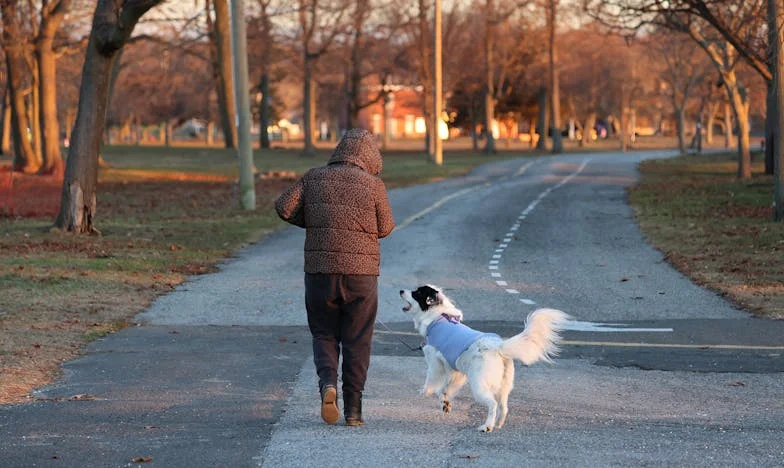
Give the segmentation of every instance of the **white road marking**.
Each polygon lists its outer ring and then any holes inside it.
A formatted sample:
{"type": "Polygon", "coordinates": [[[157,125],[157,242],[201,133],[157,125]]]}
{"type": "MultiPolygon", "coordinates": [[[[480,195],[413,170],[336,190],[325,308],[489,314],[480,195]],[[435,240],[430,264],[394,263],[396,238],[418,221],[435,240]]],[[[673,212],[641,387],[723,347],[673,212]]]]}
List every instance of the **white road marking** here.
{"type": "Polygon", "coordinates": [[[456,197],[463,195],[483,186],[489,185],[489,182],[487,183],[475,185],[458,191],[443,197],[428,207],[404,220],[396,229],[402,229],[406,227],[416,220],[422,217],[441,206],[448,201],[456,197]]]}
{"type": "Polygon", "coordinates": [[[673,332],[673,328],[637,328],[627,327],[622,323],[600,323],[585,321],[567,321],[563,328],[564,330],[594,332],[673,332]]]}
{"type": "Polygon", "coordinates": [[[565,340],[560,343],[564,345],[581,346],[597,346],[620,347],[641,347],[666,348],[706,349],[749,350],[784,350],[784,346],[737,345],[707,344],[688,344],[666,343],[624,342],[592,341],[571,341],[565,340]]]}
{"type": "Polygon", "coordinates": [[[520,176],[521,175],[532,165],[537,161],[532,161],[522,166],[517,170],[513,176],[514,177],[520,176]]]}
{"type": "MultiPolygon", "coordinates": [[[[737,345],[707,344],[688,344],[666,343],[626,342],[600,341],[563,340],[560,345],[577,346],[595,346],[618,347],[631,347],[674,348],[698,349],[709,350],[713,349],[722,350],[762,350],[779,351],[784,350],[784,346],[746,345],[741,344],[737,345]]],[[[412,332],[405,332],[381,330],[375,330],[373,334],[383,334],[404,336],[421,337],[420,333],[412,332]]]]}
{"type": "MultiPolygon", "coordinates": [[[[554,190],[562,186],[584,170],[591,158],[586,158],[577,170],[569,175],[553,186],[547,188],[538,194],[538,196],[523,210],[515,223],[510,228],[510,232],[506,233],[502,243],[495,250],[496,254],[492,255],[488,269],[495,270],[499,268],[497,265],[502,257],[503,249],[507,248],[509,243],[513,240],[514,234],[521,226],[521,221],[524,220],[529,213],[534,210],[538,203],[554,190]]],[[[519,168],[515,176],[522,174],[533,162],[533,161],[519,168]]],[[[525,298],[520,300],[523,304],[534,305],[535,301],[525,298]]],[[[504,288],[508,283],[502,280],[496,280],[497,285],[504,288]]],[[[519,291],[512,289],[504,289],[508,294],[519,294],[519,291]]],[[[502,278],[500,273],[494,272],[490,274],[494,278],[502,278]]]]}

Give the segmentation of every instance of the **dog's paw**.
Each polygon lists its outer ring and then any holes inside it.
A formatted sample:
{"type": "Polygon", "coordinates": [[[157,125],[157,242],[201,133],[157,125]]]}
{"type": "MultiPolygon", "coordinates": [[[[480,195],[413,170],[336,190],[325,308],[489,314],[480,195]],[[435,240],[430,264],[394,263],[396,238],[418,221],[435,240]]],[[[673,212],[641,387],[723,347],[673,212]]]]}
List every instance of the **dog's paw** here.
{"type": "Polygon", "coordinates": [[[492,431],[493,429],[493,427],[488,425],[483,425],[478,428],[478,430],[479,432],[488,433],[492,431]]]}
{"type": "Polygon", "coordinates": [[[442,410],[445,414],[449,414],[451,410],[451,402],[447,400],[442,400],[442,410]]]}
{"type": "Polygon", "coordinates": [[[429,397],[435,394],[435,389],[431,387],[427,386],[426,386],[424,387],[423,387],[420,393],[426,397],[429,397]]]}

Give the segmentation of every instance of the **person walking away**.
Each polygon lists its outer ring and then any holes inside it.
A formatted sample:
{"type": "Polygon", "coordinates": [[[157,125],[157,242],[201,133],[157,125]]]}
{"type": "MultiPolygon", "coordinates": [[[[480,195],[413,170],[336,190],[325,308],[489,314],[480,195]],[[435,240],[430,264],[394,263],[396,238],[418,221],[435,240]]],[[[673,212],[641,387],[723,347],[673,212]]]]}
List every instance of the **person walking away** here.
{"type": "Polygon", "coordinates": [[[305,301],[309,327],[312,337],[314,361],[319,380],[322,419],[329,424],[336,424],[340,415],[337,400],[338,362],[342,353],[342,386],[345,424],[351,426],[362,425],[362,396],[370,360],[371,344],[378,303],[377,281],[380,264],[379,239],[390,235],[395,225],[384,182],[378,177],[382,169],[382,159],[375,136],[364,129],[351,129],[340,140],[326,165],[309,170],[276,200],[276,210],[281,219],[307,230],[304,247],[305,301]]]}

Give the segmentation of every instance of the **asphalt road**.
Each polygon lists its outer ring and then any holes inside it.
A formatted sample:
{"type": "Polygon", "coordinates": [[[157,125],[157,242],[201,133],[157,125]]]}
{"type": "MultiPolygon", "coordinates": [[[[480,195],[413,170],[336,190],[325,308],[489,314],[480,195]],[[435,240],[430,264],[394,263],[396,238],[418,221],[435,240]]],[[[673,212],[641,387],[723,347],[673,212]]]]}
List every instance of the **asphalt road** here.
{"type": "Polygon", "coordinates": [[[0,466],[136,466],[135,458],[152,457],[142,466],[464,466],[781,466],[784,459],[784,323],[752,319],[713,293],[697,287],[662,261],[662,255],[643,241],[625,201],[625,188],[637,178],[635,166],[642,158],[668,155],[656,152],[633,154],[592,154],[513,160],[483,166],[466,177],[390,192],[398,227],[382,244],[379,317],[365,402],[365,428],[328,427],[319,422],[316,383],[303,307],[302,230],[283,229],[227,261],[218,273],[193,278],[137,317],[138,325],[92,344],[84,357],[66,364],[64,378],[36,394],[36,403],[0,407],[0,466]],[[418,338],[401,310],[397,291],[425,283],[439,284],[463,310],[470,325],[507,336],[520,332],[525,314],[540,306],[560,308],[573,316],[561,358],[552,366],[519,367],[506,427],[489,435],[476,432],[484,410],[473,403],[467,388],[455,401],[452,415],[441,415],[434,400],[418,395],[425,375],[418,338]]]}

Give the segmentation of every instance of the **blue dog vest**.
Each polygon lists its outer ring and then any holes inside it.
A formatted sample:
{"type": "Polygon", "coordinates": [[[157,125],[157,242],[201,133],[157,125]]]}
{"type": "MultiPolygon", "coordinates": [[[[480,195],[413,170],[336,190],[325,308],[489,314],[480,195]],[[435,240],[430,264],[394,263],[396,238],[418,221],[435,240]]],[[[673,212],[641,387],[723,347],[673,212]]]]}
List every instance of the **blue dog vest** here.
{"type": "Polygon", "coordinates": [[[441,352],[451,367],[456,370],[456,361],[461,354],[480,338],[488,336],[496,337],[500,339],[499,335],[492,333],[484,333],[473,329],[461,323],[452,317],[443,315],[428,326],[426,336],[426,340],[427,344],[434,347],[441,352]]]}

